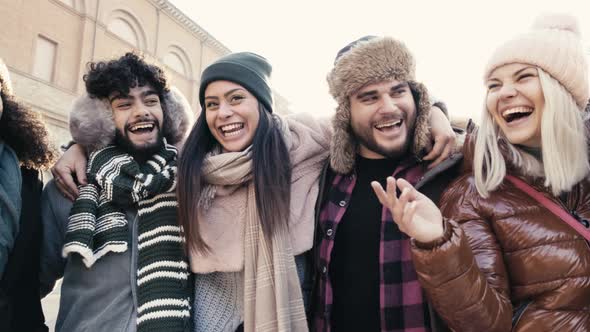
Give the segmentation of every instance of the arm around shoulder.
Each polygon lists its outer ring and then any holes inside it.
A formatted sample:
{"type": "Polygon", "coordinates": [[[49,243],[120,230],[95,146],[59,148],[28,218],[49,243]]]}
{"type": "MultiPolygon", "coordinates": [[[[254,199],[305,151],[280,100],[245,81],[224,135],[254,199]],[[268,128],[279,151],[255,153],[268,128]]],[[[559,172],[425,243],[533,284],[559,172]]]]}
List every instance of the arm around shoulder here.
{"type": "Polygon", "coordinates": [[[317,142],[328,147],[332,138],[333,130],[332,119],[333,121],[333,116],[314,116],[308,113],[295,113],[282,117],[287,123],[291,131],[308,134],[317,142]]]}

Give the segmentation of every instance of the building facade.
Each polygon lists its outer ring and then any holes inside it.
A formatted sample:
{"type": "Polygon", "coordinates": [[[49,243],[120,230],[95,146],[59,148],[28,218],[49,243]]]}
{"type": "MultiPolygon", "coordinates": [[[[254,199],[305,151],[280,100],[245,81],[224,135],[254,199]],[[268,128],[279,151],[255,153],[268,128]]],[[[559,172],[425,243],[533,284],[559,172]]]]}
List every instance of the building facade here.
{"type": "MultiPolygon", "coordinates": [[[[205,67],[220,57],[231,51],[167,0],[0,0],[0,12],[3,22],[0,32],[0,56],[8,66],[17,98],[43,114],[45,120],[49,125],[53,140],[59,145],[69,141],[68,114],[72,101],[85,91],[82,75],[87,71],[87,62],[105,60],[116,57],[133,50],[143,53],[148,60],[157,62],[165,68],[172,84],[178,87],[185,95],[196,112],[200,109],[198,99],[198,89],[200,74],[205,67]]],[[[275,92],[275,107],[279,113],[287,112],[288,102],[275,92]]]]}

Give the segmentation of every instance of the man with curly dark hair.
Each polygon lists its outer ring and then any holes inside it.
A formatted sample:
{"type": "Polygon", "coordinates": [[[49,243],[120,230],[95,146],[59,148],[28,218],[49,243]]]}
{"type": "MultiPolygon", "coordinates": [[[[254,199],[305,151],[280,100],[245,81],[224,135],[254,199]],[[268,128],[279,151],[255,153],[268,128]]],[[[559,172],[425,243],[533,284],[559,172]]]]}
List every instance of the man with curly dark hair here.
{"type": "MultiPolygon", "coordinates": [[[[161,102],[161,106],[164,111],[169,106],[165,97],[170,91],[165,73],[160,67],[153,65],[148,65],[141,56],[135,53],[127,53],[120,58],[109,61],[90,63],[88,73],[83,77],[88,95],[95,99],[111,102],[116,96],[127,96],[131,88],[150,86],[161,102]]],[[[70,118],[70,126],[73,135],[77,137],[77,144],[72,147],[73,150],[84,150],[83,147],[87,147],[91,150],[95,150],[97,145],[105,146],[114,139],[117,143],[129,148],[134,148],[129,139],[129,132],[117,130],[111,131],[113,124],[110,120],[105,121],[100,112],[96,112],[93,107],[81,109],[70,118]]],[[[180,142],[179,125],[185,124],[179,116],[180,112],[163,112],[162,128],[154,133],[161,137],[155,142],[161,145],[161,138],[171,134],[174,142],[180,142]]],[[[70,176],[66,176],[58,171],[52,170],[58,187],[70,200],[74,200],[78,195],[70,176]]],[[[78,183],[85,183],[85,170],[77,170],[78,183]]],[[[149,150],[142,153],[148,155],[154,150],[158,148],[157,144],[148,146],[149,150]]]]}
{"type": "Polygon", "coordinates": [[[141,55],[128,53],[115,60],[91,63],[84,78],[87,94],[77,99],[70,114],[70,131],[76,143],[75,147],[89,153],[86,181],[80,183],[78,199],[73,203],[59,193],[57,185],[65,183],[59,178],[48,183],[43,194],[43,210],[44,238],[41,259],[41,293],[45,294],[51,291],[56,280],[63,276],[60,305],[55,331],[185,331],[190,329],[189,303],[192,286],[182,242],[182,236],[176,220],[176,144],[182,140],[188,127],[191,111],[185,99],[176,89],[168,87],[165,73],[158,67],[145,61],[141,55]]]}
{"type": "Polygon", "coordinates": [[[55,156],[54,152],[48,142],[48,132],[39,115],[16,100],[13,94],[9,73],[4,63],[0,58],[0,225],[0,331],[46,331],[40,299],[39,284],[39,255],[41,239],[41,230],[40,201],[42,186],[39,170],[50,166],[55,156]]]}

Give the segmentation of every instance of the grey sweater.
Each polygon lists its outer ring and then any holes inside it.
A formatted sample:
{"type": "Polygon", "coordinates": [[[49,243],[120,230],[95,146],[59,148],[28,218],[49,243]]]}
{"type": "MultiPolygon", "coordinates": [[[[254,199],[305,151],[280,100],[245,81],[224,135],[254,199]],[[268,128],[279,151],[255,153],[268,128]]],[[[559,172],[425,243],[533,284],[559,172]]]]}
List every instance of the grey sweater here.
{"type": "Polygon", "coordinates": [[[60,304],[56,325],[56,332],[116,332],[136,332],[136,312],[137,308],[136,291],[137,235],[136,211],[127,211],[130,229],[130,247],[125,253],[109,253],[99,260],[88,270],[78,254],[70,255],[67,260],[62,257],[62,250],[68,223],[68,218],[72,203],[59,193],[54,182],[50,181],[44,189],[42,199],[43,238],[41,254],[40,277],[42,297],[50,292],[58,279],[63,276],[60,304]]]}

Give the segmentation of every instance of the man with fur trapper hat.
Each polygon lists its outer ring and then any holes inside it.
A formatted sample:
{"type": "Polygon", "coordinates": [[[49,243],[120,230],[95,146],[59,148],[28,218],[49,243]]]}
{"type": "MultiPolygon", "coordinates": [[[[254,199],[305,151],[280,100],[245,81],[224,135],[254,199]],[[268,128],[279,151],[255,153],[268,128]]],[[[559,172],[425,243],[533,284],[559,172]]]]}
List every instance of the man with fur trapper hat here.
{"type": "Polygon", "coordinates": [[[388,210],[382,206],[371,186],[371,181],[377,181],[384,185],[388,176],[405,179],[436,202],[447,184],[459,173],[461,154],[455,154],[430,169],[425,161],[425,149],[431,142],[428,125],[430,105],[427,89],[415,80],[415,65],[413,56],[403,43],[392,38],[364,37],[348,45],[338,53],[333,69],[328,75],[329,90],[339,105],[333,123],[334,128],[329,161],[321,178],[322,188],[316,207],[316,231],[314,250],[316,274],[314,292],[313,323],[315,331],[427,331],[436,329],[434,315],[425,299],[410,257],[410,239],[397,228],[388,210]]]}
{"type": "Polygon", "coordinates": [[[0,273],[0,331],[5,332],[29,331],[36,332],[47,331],[44,320],[39,289],[39,255],[41,239],[41,217],[40,213],[42,184],[39,170],[49,167],[56,155],[48,141],[48,132],[38,113],[28,108],[14,97],[8,69],[0,58],[0,273]]]}
{"type": "Polygon", "coordinates": [[[75,101],[70,117],[70,128],[74,140],[90,154],[87,169],[87,183],[79,187],[80,195],[73,204],[58,192],[55,182],[50,182],[44,191],[43,209],[44,234],[41,269],[42,293],[48,293],[57,279],[63,276],[60,305],[55,331],[190,331],[190,299],[192,284],[189,280],[188,267],[183,248],[183,238],[176,219],[177,204],[175,195],[177,150],[174,145],[182,140],[189,125],[190,108],[182,95],[176,89],[169,89],[164,72],[157,66],[146,63],[142,57],[129,52],[121,58],[107,62],[91,63],[84,78],[87,94],[75,101]]]}

